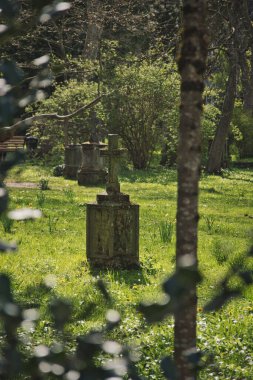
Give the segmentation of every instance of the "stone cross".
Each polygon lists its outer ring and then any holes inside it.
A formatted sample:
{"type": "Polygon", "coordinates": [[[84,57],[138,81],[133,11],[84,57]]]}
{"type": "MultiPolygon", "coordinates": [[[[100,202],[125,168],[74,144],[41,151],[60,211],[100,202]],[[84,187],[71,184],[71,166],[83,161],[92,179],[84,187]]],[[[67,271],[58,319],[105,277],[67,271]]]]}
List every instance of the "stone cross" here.
{"type": "Polygon", "coordinates": [[[108,149],[101,149],[100,152],[102,156],[107,156],[109,159],[108,170],[108,174],[106,186],[106,190],[107,194],[111,195],[120,193],[120,184],[118,180],[118,170],[120,157],[122,156],[125,151],[126,150],[118,147],[118,135],[116,134],[109,134],[108,137],[108,149]]]}

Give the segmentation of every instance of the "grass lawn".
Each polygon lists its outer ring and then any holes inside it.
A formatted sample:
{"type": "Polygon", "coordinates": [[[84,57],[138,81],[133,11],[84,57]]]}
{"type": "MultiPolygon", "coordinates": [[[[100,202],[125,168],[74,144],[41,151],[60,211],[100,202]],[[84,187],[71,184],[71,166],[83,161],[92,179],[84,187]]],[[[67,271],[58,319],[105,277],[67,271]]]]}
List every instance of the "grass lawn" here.
{"type": "MultiPolygon", "coordinates": [[[[162,280],[174,270],[175,262],[176,171],[172,170],[154,169],[145,172],[137,171],[125,171],[121,176],[121,190],[129,194],[132,202],[140,204],[140,251],[141,269],[137,271],[92,271],[88,266],[85,253],[85,203],[95,200],[96,194],[102,191],[102,187],[79,187],[76,182],[57,177],[52,177],[48,169],[43,167],[24,165],[22,170],[15,168],[9,174],[8,181],[27,182],[38,183],[41,178],[48,179],[50,190],[42,191],[35,188],[10,188],[10,208],[33,207],[43,210],[43,217],[37,221],[15,222],[11,225],[1,224],[0,228],[4,240],[19,242],[19,250],[17,254],[0,255],[0,271],[8,274],[12,277],[14,293],[19,302],[28,307],[40,307],[41,318],[36,328],[22,333],[26,335],[30,346],[50,342],[53,332],[52,322],[47,311],[47,303],[54,295],[70,298],[74,308],[74,313],[68,330],[77,335],[104,324],[105,320],[105,312],[108,307],[117,309],[121,314],[122,322],[111,336],[119,341],[132,344],[139,350],[140,360],[139,365],[140,373],[150,379],[163,379],[159,366],[159,361],[162,356],[173,353],[173,323],[170,318],[156,325],[147,325],[143,318],[136,310],[136,306],[141,299],[152,300],[160,296],[160,285],[162,280]],[[106,282],[113,299],[109,304],[94,284],[99,277],[106,282]],[[48,281],[53,278],[55,283],[51,291],[46,294],[40,284],[46,279],[48,281]],[[171,242],[166,241],[166,221],[170,227],[174,225],[171,242]],[[92,312],[88,314],[88,308],[93,305],[92,312]]],[[[253,289],[248,289],[242,299],[234,300],[217,313],[203,314],[202,307],[215,291],[216,284],[229,266],[239,261],[252,242],[253,218],[253,171],[247,170],[225,171],[223,177],[209,176],[203,175],[200,184],[199,262],[200,269],[204,276],[204,280],[199,289],[198,342],[200,349],[207,350],[214,355],[214,363],[201,372],[199,379],[253,379],[253,289]]],[[[70,349],[73,342],[69,342],[70,349]]]]}

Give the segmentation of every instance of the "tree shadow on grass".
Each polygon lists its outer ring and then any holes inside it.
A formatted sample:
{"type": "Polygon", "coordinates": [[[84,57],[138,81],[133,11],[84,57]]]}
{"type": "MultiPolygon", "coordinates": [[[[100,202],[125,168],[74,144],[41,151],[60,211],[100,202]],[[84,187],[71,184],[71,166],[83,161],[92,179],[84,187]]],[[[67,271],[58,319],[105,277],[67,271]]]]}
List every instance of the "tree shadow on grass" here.
{"type": "Polygon", "coordinates": [[[41,282],[41,283],[34,285],[32,285],[28,286],[24,292],[22,292],[22,296],[20,300],[21,303],[24,308],[39,308],[45,298],[49,298],[48,297],[50,293],[50,297],[52,296],[52,292],[53,292],[52,288],[49,287],[44,284],[46,283],[41,282]]]}
{"type": "Polygon", "coordinates": [[[120,173],[120,179],[122,182],[139,183],[152,183],[161,184],[165,185],[173,182],[173,183],[177,181],[177,173],[175,169],[167,168],[161,166],[159,167],[146,169],[146,170],[127,169],[127,168],[122,169],[120,173]]]}
{"type": "Polygon", "coordinates": [[[149,282],[146,276],[145,275],[145,270],[141,267],[137,269],[128,269],[130,270],[124,269],[123,270],[117,269],[107,269],[103,270],[96,268],[89,267],[92,276],[101,278],[102,279],[106,277],[110,277],[113,281],[124,284],[124,285],[128,285],[131,287],[134,285],[145,285],[149,282]]]}

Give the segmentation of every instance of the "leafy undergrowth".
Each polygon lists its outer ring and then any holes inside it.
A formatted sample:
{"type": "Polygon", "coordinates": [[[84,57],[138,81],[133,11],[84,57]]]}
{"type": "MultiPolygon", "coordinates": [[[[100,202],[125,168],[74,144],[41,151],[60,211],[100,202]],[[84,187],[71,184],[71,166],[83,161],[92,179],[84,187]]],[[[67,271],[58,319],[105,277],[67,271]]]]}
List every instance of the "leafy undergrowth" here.
{"type": "MultiPolygon", "coordinates": [[[[18,242],[19,250],[17,254],[7,254],[0,257],[1,272],[11,275],[15,295],[20,303],[31,308],[40,306],[41,319],[36,328],[27,326],[27,330],[21,331],[27,341],[27,350],[31,349],[34,345],[51,342],[53,332],[53,326],[46,308],[48,303],[55,295],[71,299],[75,311],[68,327],[69,332],[78,335],[103,324],[106,309],[110,308],[117,309],[121,314],[122,322],[112,334],[112,338],[133,345],[140,359],[138,366],[141,373],[149,379],[163,379],[159,366],[161,357],[173,352],[173,322],[170,318],[156,325],[148,325],[135,308],[140,300],[154,300],[160,296],[160,283],[175,268],[176,171],[155,169],[145,172],[127,171],[122,175],[121,186],[123,192],[130,194],[132,202],[140,204],[140,253],[141,269],[133,271],[94,271],[88,266],[85,254],[85,203],[94,201],[97,193],[103,191],[103,187],[79,187],[76,182],[57,177],[52,177],[48,168],[24,165],[23,170],[16,168],[11,172],[8,181],[40,183],[42,179],[48,181],[49,190],[43,191],[36,188],[10,188],[10,208],[34,207],[42,210],[44,217],[35,222],[28,221],[12,223],[9,227],[3,220],[0,224],[1,233],[6,240],[18,242]],[[112,297],[112,301],[106,301],[96,285],[97,279],[104,279],[112,297]],[[51,292],[45,291],[44,281],[51,284],[51,292]],[[160,231],[166,225],[170,226],[170,234],[160,231]]],[[[242,256],[247,250],[251,241],[253,212],[253,193],[252,188],[253,172],[248,170],[225,171],[221,177],[203,175],[200,185],[199,262],[201,271],[205,278],[199,289],[198,342],[199,348],[213,355],[213,361],[200,373],[200,379],[253,379],[253,291],[249,288],[242,299],[234,301],[216,313],[204,314],[202,308],[215,290],[217,283],[228,267],[242,261],[242,256]]],[[[76,343],[69,341],[69,349],[76,343]]]]}

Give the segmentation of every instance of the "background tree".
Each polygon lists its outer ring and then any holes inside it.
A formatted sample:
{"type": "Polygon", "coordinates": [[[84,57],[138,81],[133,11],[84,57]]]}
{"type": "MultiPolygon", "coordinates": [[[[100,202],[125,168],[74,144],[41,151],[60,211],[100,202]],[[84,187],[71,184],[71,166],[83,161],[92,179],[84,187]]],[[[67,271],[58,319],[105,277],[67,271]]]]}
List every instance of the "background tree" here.
{"type": "Polygon", "coordinates": [[[107,82],[109,95],[104,98],[104,113],[106,117],[107,126],[108,130],[118,134],[122,137],[123,143],[128,150],[134,168],[139,169],[146,169],[150,164],[154,151],[161,146],[165,132],[169,127],[177,129],[175,125],[171,125],[178,120],[173,116],[177,108],[179,95],[178,90],[179,80],[173,63],[169,64],[163,64],[160,60],[155,63],[144,61],[140,63],[131,64],[131,66],[121,65],[116,68],[114,76],[107,82]]]}
{"type": "Polygon", "coordinates": [[[212,46],[218,46],[225,50],[228,66],[228,75],[226,87],[224,91],[223,104],[221,108],[221,113],[214,138],[210,149],[207,167],[208,173],[219,173],[223,165],[225,147],[231,128],[231,123],[233,115],[235,100],[238,95],[239,81],[239,66],[241,69],[241,75],[242,91],[244,110],[249,110],[251,106],[252,90],[250,68],[251,64],[247,57],[247,54],[252,43],[252,29],[247,0],[241,1],[226,1],[221,3],[218,1],[211,2],[212,5],[216,4],[219,11],[214,10],[214,15],[211,7],[209,15],[211,20],[216,26],[211,28],[216,31],[218,27],[217,22],[221,24],[225,25],[222,29],[225,37],[224,42],[220,43],[219,37],[212,35],[212,46]]]}

